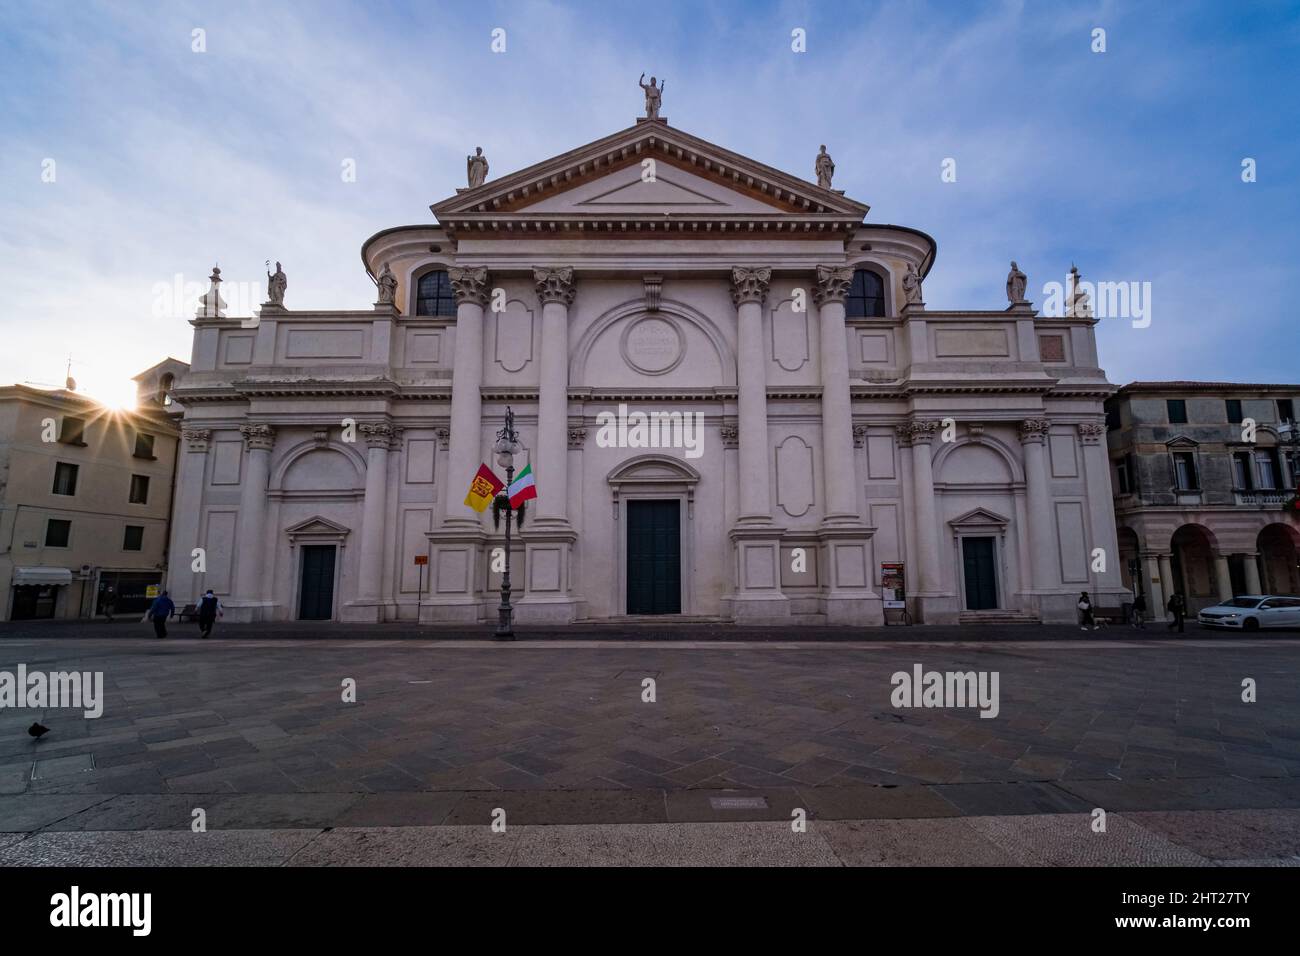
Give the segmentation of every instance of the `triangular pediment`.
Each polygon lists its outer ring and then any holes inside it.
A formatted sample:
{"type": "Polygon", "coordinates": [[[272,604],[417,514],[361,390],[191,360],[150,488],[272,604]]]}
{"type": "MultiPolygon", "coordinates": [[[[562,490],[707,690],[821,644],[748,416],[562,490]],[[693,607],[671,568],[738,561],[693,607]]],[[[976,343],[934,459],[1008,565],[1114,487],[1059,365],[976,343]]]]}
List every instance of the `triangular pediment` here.
{"type": "Polygon", "coordinates": [[[1009,518],[982,507],[978,507],[948,521],[953,528],[1005,528],[1009,522],[1009,518]]]}
{"type": "Polygon", "coordinates": [[[330,520],[320,516],[314,516],[285,529],[286,533],[290,535],[345,535],[350,533],[350,529],[330,520]]]}
{"type": "Polygon", "coordinates": [[[535,229],[541,234],[584,229],[608,230],[615,217],[628,222],[657,221],[661,230],[666,223],[701,222],[764,224],[761,228],[798,229],[805,232],[850,232],[860,225],[869,207],[832,190],[773,168],[658,122],[643,122],[605,138],[458,194],[431,207],[442,226],[454,237],[458,231],[480,235],[495,230],[535,229]]]}

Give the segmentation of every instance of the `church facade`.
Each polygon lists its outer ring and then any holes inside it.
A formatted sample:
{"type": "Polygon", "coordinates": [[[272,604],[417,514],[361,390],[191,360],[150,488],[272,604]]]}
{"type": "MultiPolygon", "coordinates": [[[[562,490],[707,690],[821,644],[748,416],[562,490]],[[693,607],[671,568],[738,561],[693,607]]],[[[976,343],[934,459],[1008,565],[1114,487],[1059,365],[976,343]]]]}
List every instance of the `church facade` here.
{"type": "Polygon", "coordinates": [[[538,491],[510,553],[517,621],[558,623],[662,615],[756,623],[877,624],[887,615],[882,580],[900,581],[913,620],[930,623],[986,619],[1073,620],[1080,590],[1104,606],[1122,599],[1102,402],[1114,391],[1100,368],[1088,311],[1047,319],[1024,300],[1024,276],[1012,268],[1005,311],[928,311],[920,289],[935,260],[936,242],[918,229],[869,222],[868,207],[829,187],[834,166],[823,148],[814,184],[670,127],[656,112],[631,127],[509,175],[487,180],[484,156],[469,157],[469,187],[432,206],[434,222],[384,230],[363,243],[362,260],[379,293],[373,310],[306,312],[287,307],[281,267],[258,316],[226,316],[217,274],[195,320],[191,369],[172,393],[185,409],[171,544],[170,587],[179,606],[213,587],[231,619],[465,622],[495,618],[504,534],[463,502],[480,463],[496,469],[493,443],[510,407],[523,445],[515,467],[531,466],[538,491]]]}

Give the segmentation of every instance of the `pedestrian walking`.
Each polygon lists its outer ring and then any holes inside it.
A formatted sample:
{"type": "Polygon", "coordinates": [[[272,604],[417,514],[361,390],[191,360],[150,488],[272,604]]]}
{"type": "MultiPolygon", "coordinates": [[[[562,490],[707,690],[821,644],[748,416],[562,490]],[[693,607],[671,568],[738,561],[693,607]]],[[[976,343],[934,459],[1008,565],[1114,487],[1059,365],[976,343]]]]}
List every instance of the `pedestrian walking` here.
{"type": "Polygon", "coordinates": [[[1145,629],[1145,621],[1146,603],[1145,596],[1140,593],[1135,596],[1132,606],[1133,626],[1137,629],[1145,629]]]}
{"type": "Polygon", "coordinates": [[[201,639],[209,638],[216,619],[223,616],[224,608],[212,589],[208,589],[200,599],[198,610],[198,623],[201,639]]]}
{"type": "Polygon", "coordinates": [[[1081,592],[1077,606],[1079,612],[1080,630],[1097,630],[1098,626],[1095,620],[1092,602],[1087,591],[1081,592]]]}
{"type": "Polygon", "coordinates": [[[1167,605],[1167,609],[1172,615],[1172,619],[1167,625],[1167,630],[1173,630],[1176,626],[1179,633],[1184,633],[1184,617],[1186,608],[1185,601],[1181,593],[1175,593],[1170,598],[1167,605]]]}
{"type": "Polygon", "coordinates": [[[150,606],[146,616],[152,623],[157,638],[162,639],[167,637],[166,623],[176,609],[174,603],[168,595],[168,591],[163,590],[150,606]]]}
{"type": "Polygon", "coordinates": [[[104,589],[102,600],[102,608],[106,621],[113,622],[113,613],[115,609],[116,597],[115,589],[110,585],[104,589]]]}

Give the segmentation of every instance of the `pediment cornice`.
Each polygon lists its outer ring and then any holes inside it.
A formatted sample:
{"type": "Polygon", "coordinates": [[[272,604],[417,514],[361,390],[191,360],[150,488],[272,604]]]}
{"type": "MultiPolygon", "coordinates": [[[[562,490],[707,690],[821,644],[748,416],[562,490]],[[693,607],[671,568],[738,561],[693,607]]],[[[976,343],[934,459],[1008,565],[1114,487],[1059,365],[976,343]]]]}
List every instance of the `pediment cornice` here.
{"type": "Polygon", "coordinates": [[[455,239],[458,233],[553,236],[620,234],[624,237],[663,237],[668,232],[712,233],[721,238],[740,232],[758,231],[818,235],[841,232],[848,238],[861,225],[869,206],[656,121],[642,123],[431,205],[431,209],[450,238],[455,239]],[[529,207],[649,158],[712,182],[749,199],[749,211],[719,211],[709,204],[686,212],[615,213],[590,205],[549,212],[529,212],[529,207]]]}

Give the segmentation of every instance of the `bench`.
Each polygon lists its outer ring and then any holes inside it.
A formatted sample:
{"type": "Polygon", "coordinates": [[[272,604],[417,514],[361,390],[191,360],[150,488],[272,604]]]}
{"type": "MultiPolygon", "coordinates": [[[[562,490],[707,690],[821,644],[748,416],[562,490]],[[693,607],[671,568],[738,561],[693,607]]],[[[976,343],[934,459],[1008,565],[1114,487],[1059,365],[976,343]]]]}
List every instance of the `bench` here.
{"type": "Polygon", "coordinates": [[[183,623],[188,620],[196,620],[198,616],[198,612],[197,605],[193,604],[189,604],[177,613],[177,620],[183,623]]]}

